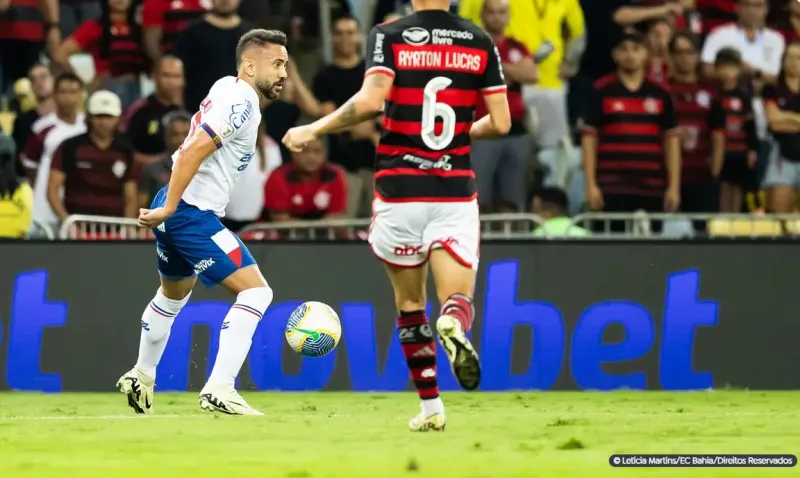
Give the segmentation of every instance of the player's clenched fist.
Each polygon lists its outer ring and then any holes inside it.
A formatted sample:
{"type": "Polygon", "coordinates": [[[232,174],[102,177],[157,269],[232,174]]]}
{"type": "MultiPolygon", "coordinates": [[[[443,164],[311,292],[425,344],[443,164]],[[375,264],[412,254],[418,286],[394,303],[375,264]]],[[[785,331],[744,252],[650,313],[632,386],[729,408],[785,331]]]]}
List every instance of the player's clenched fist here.
{"type": "Polygon", "coordinates": [[[317,135],[309,125],[290,128],[282,140],[283,144],[291,151],[294,152],[302,151],[306,144],[318,138],[317,135]]]}
{"type": "Polygon", "coordinates": [[[151,210],[149,209],[141,208],[139,212],[138,222],[141,227],[150,228],[154,228],[166,221],[170,216],[164,208],[159,207],[151,210]]]}

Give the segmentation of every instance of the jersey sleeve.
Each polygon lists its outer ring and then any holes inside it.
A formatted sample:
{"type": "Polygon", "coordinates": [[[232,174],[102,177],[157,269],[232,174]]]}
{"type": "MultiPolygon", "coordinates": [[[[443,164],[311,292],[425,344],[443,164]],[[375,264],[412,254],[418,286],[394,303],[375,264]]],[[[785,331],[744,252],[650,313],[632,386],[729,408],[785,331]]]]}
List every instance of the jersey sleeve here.
{"type": "Polygon", "coordinates": [[[482,89],[481,90],[484,95],[499,93],[505,93],[507,89],[505,78],[502,67],[502,62],[498,48],[492,40],[487,35],[488,45],[487,65],[484,74],[482,89]]]}
{"type": "Polygon", "coordinates": [[[94,20],[87,20],[78,27],[72,35],[72,39],[82,51],[87,51],[101,40],[103,32],[99,24],[94,20]]]}
{"type": "Polygon", "coordinates": [[[594,86],[593,86],[588,95],[588,104],[583,119],[583,125],[582,130],[583,134],[588,134],[597,135],[602,125],[603,113],[603,99],[601,90],[594,86]]]}
{"type": "Polygon", "coordinates": [[[394,78],[395,76],[395,67],[394,54],[390,42],[387,38],[387,34],[383,31],[380,25],[372,28],[368,37],[367,43],[366,70],[365,76],[377,73],[381,73],[394,78]]]}
{"type": "Polygon", "coordinates": [[[778,106],[778,91],[775,85],[769,84],[763,87],[762,94],[763,101],[765,106],[772,104],[778,106]]]}
{"type": "Polygon", "coordinates": [[[201,102],[199,110],[193,118],[193,124],[206,132],[212,139],[218,149],[238,137],[250,121],[254,121],[255,109],[259,105],[253,105],[251,101],[240,95],[214,95],[214,97],[208,97],[201,102]]]}
{"type": "Polygon", "coordinates": [[[67,162],[64,157],[64,145],[63,143],[57,147],[52,156],[51,161],[51,170],[55,170],[65,172],[67,172],[67,162]]]}
{"type": "Polygon", "coordinates": [[[662,131],[666,134],[674,133],[677,126],[677,118],[674,103],[672,96],[668,91],[663,96],[663,111],[661,117],[661,125],[662,131]]]}
{"type": "Polygon", "coordinates": [[[141,16],[142,28],[163,27],[164,12],[165,0],[145,0],[142,5],[141,16]]]}
{"type": "Polygon", "coordinates": [[[711,104],[708,119],[708,127],[711,132],[724,132],[726,124],[725,112],[724,111],[721,100],[718,98],[714,98],[711,104]]]}

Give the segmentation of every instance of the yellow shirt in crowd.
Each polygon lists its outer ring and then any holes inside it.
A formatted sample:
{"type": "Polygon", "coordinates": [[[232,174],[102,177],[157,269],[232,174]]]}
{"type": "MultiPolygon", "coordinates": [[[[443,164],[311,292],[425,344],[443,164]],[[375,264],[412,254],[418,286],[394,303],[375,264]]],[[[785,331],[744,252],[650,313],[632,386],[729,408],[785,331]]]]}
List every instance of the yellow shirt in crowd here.
{"type": "MultiPolygon", "coordinates": [[[[542,41],[549,40],[556,50],[543,62],[539,65],[539,87],[552,89],[564,86],[559,74],[565,47],[562,26],[566,24],[570,40],[584,35],[585,29],[583,13],[578,0],[509,0],[510,8],[510,23],[506,30],[506,35],[526,45],[532,54],[537,51],[542,41]]],[[[459,4],[459,15],[482,27],[481,14],[484,0],[461,0],[459,4]]]]}
{"type": "Polygon", "coordinates": [[[33,191],[29,184],[23,182],[13,194],[0,197],[0,238],[23,238],[27,233],[32,223],[33,195],[33,191]]]}

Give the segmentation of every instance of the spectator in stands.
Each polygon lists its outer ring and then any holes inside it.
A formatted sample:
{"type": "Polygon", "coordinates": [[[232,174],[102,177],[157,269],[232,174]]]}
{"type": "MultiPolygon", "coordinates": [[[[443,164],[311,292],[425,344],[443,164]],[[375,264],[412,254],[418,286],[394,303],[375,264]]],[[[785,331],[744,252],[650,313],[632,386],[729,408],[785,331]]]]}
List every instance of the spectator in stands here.
{"type": "MultiPolygon", "coordinates": [[[[625,33],[612,54],[618,66],[618,73],[599,80],[594,85],[593,99],[587,114],[582,145],[588,204],[592,209],[610,212],[630,212],[641,210],[648,212],[677,211],[680,199],[680,175],[681,153],[674,108],[670,93],[661,84],[647,78],[645,71],[647,55],[642,36],[636,32],[625,33]]],[[[624,229],[624,224],[613,222],[612,230],[624,229]]],[[[653,229],[658,230],[661,224],[655,223],[653,229]]]]}
{"type": "MultiPolygon", "coordinates": [[[[513,212],[522,211],[525,205],[527,194],[527,173],[533,151],[531,139],[527,133],[525,125],[526,113],[522,95],[522,85],[537,82],[537,68],[526,46],[512,38],[504,35],[510,19],[508,0],[486,0],[482,16],[482,21],[485,29],[492,37],[497,47],[509,87],[508,88],[508,100],[512,121],[512,126],[507,136],[494,140],[473,141],[471,155],[472,164],[475,171],[480,208],[485,212],[513,212]]],[[[476,118],[482,117],[488,113],[483,99],[479,97],[476,112],[476,118]]]]}
{"type": "Polygon", "coordinates": [[[244,170],[231,195],[222,223],[232,231],[238,232],[244,227],[259,220],[263,214],[265,194],[265,185],[268,178],[273,171],[282,165],[282,157],[277,142],[265,135],[263,125],[258,137],[255,155],[249,166],[244,170]]]}
{"type": "Polygon", "coordinates": [[[64,141],[54,153],[49,183],[48,198],[51,206],[62,222],[71,214],[93,215],[117,217],[136,217],[138,212],[137,187],[132,149],[125,138],[117,133],[122,107],[120,98],[111,91],[101,90],[92,94],[87,101],[87,132],[64,141]]]}
{"type": "Polygon", "coordinates": [[[90,20],[95,20],[101,16],[101,1],[95,0],[60,0],[60,23],[61,33],[64,37],[68,37],[74,33],[81,24],[90,20]]]}
{"type": "Polygon", "coordinates": [[[238,14],[239,0],[213,0],[213,9],[204,15],[202,20],[192,24],[180,35],[175,48],[175,53],[183,62],[185,72],[186,84],[184,98],[184,107],[190,111],[197,111],[201,103],[214,83],[222,77],[233,74],[237,71],[235,52],[239,39],[251,28],[244,24],[238,14]]]}
{"type": "MultiPolygon", "coordinates": [[[[713,213],[719,211],[719,191],[717,180],[722,169],[725,149],[725,116],[721,105],[715,98],[715,88],[711,83],[701,79],[698,48],[695,37],[687,32],[677,32],[668,46],[673,59],[673,73],[669,85],[673,95],[682,150],[681,189],[681,210],[685,212],[702,213],[713,213]]],[[[698,221],[695,225],[697,230],[705,231],[705,223],[698,221]]]]}
{"type": "Polygon", "coordinates": [[[557,238],[570,237],[585,237],[590,235],[588,231],[578,226],[573,224],[567,213],[569,209],[569,200],[567,195],[562,189],[556,188],[542,188],[534,193],[532,208],[532,212],[544,220],[544,224],[535,229],[533,235],[536,237],[557,238]]]}
{"type": "Polygon", "coordinates": [[[771,155],[763,185],[768,191],[768,207],[772,213],[792,213],[796,208],[797,192],[800,188],[800,44],[792,43],[787,49],[779,82],[775,85],[768,85],[763,92],[767,119],[776,144],[771,155]]]}
{"type": "Polygon", "coordinates": [[[671,61],[669,48],[670,42],[673,36],[673,28],[670,22],[665,18],[660,18],[651,22],[648,29],[646,39],[649,54],[648,73],[653,79],[657,81],[666,82],[670,75],[670,65],[671,61]]]}
{"type": "Polygon", "coordinates": [[[183,63],[176,57],[168,55],[163,57],[158,61],[152,76],[154,84],[154,92],[150,95],[134,102],[125,112],[122,124],[122,129],[127,135],[135,152],[136,163],[143,166],[157,160],[168,149],[165,143],[165,133],[162,120],[169,113],[180,109],[183,102],[185,80],[184,79],[183,63]]]}
{"type": "Polygon", "coordinates": [[[162,55],[173,53],[177,39],[184,30],[194,21],[202,17],[206,13],[205,0],[144,0],[141,11],[143,46],[145,53],[154,66],[162,55]]]}
{"type": "Polygon", "coordinates": [[[140,97],[140,74],[145,71],[145,58],[141,45],[141,28],[136,18],[137,11],[132,0],[107,0],[102,3],[101,15],[97,18],[92,18],[81,23],[72,35],[64,40],[56,50],[53,60],[64,70],[71,71],[69,60],[71,55],[82,52],[91,54],[95,68],[95,76],[92,89],[106,88],[114,91],[121,99],[125,107],[140,97]]]}
{"type": "Polygon", "coordinates": [[[782,35],[787,45],[791,43],[800,42],[800,3],[796,0],[787,0],[788,6],[787,5],[788,15],[784,18],[778,24],[780,27],[779,31],[782,35]]]}
{"type": "MultiPolygon", "coordinates": [[[[31,84],[31,88],[36,101],[36,104],[34,108],[16,115],[13,126],[12,134],[16,145],[20,149],[24,147],[32,133],[32,126],[38,119],[52,113],[56,107],[53,98],[53,77],[49,69],[44,65],[37,63],[28,71],[28,78],[31,84]]],[[[18,161],[18,173],[21,177],[25,174],[23,169],[21,169],[22,163],[18,161]]]]}
{"type": "Polygon", "coordinates": [[[0,238],[22,238],[26,236],[32,223],[33,192],[29,184],[21,179],[16,173],[16,147],[12,137],[5,135],[0,135],[0,238]]]}
{"type": "Polygon", "coordinates": [[[276,169],[268,178],[265,187],[264,212],[267,219],[274,222],[282,222],[286,221],[332,219],[345,213],[348,199],[346,183],[344,173],[340,167],[326,162],[326,152],[324,143],[318,139],[307,145],[303,151],[293,153],[291,162],[276,169]]]}
{"type": "MultiPolygon", "coordinates": [[[[583,12],[577,0],[537,2],[530,0],[503,0],[497,4],[510,8],[511,16],[505,34],[525,45],[539,65],[538,84],[523,86],[523,93],[526,105],[538,118],[535,135],[541,158],[547,156],[555,156],[560,143],[569,135],[565,81],[569,80],[575,73],[585,46],[585,29],[583,12]],[[565,28],[567,33],[565,42],[565,28]]],[[[484,4],[484,0],[462,0],[459,4],[459,11],[462,16],[483,27],[481,16],[484,4]]]]}
{"type": "Polygon", "coordinates": [[[613,14],[613,20],[622,27],[635,27],[642,28],[647,26],[649,22],[659,19],[666,18],[670,23],[679,28],[684,26],[683,16],[684,12],[684,5],[682,0],[622,0],[623,5],[618,8],[613,14]]]}
{"type": "Polygon", "coordinates": [[[736,213],[742,212],[746,193],[758,193],[758,184],[756,172],[757,157],[760,144],[756,130],[753,107],[753,96],[740,82],[742,66],[741,57],[738,51],[728,48],[718,52],[715,64],[715,74],[720,83],[719,103],[723,111],[725,127],[725,157],[720,177],[721,185],[720,208],[721,212],[736,213]]]}
{"type": "MultiPolygon", "coordinates": [[[[139,206],[148,209],[156,194],[169,183],[173,164],[172,156],[188,136],[190,128],[191,116],[188,112],[182,110],[170,111],[159,121],[158,130],[162,132],[164,148],[156,160],[146,165],[142,170],[139,185],[139,206]]],[[[135,145],[134,150],[134,163],[136,156],[135,145]]]]}
{"type": "Polygon", "coordinates": [[[58,218],[53,211],[48,200],[48,188],[51,165],[54,153],[64,140],[82,134],[86,131],[85,118],[80,109],[85,93],[85,88],[80,78],[71,73],[65,73],[58,76],[55,81],[54,92],[55,111],[37,120],[32,127],[32,134],[29,138],[21,155],[21,159],[34,189],[34,222],[46,226],[55,226],[58,222],[58,218]]]}
{"type": "MultiPolygon", "coordinates": [[[[342,105],[359,91],[365,71],[365,62],[361,54],[362,35],[358,21],[351,16],[335,19],[332,26],[333,42],[333,62],[320,70],[313,80],[313,93],[322,104],[319,110],[320,116],[329,114],[342,105]]],[[[345,168],[348,194],[346,217],[361,217],[370,215],[373,190],[375,147],[377,130],[375,121],[370,120],[357,125],[347,132],[329,136],[330,161],[345,168]]]]}
{"type": "Polygon", "coordinates": [[[406,15],[412,7],[411,0],[377,0],[375,7],[374,14],[373,25],[383,23],[389,21],[393,18],[406,15]]]}
{"type": "Polygon", "coordinates": [[[702,52],[703,72],[708,77],[713,79],[715,72],[714,64],[718,53],[721,49],[729,47],[736,49],[742,55],[743,63],[743,73],[746,79],[763,80],[768,83],[776,80],[781,68],[781,61],[785,46],[783,38],[778,32],[765,26],[768,9],[766,0],[739,0],[738,23],[721,26],[713,30],[706,39],[702,52]]]}
{"type": "Polygon", "coordinates": [[[31,67],[39,62],[43,49],[50,55],[55,51],[61,39],[61,33],[59,25],[60,12],[58,0],[5,0],[0,3],[0,78],[0,92],[5,93],[17,79],[25,77],[31,67]]]}

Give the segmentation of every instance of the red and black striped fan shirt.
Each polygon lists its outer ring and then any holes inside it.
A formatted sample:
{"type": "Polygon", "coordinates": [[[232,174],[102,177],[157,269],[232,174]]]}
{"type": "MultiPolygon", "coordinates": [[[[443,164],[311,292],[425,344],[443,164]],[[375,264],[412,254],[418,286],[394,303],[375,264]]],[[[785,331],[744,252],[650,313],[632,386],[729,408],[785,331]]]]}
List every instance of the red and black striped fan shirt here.
{"type": "Polygon", "coordinates": [[[385,74],[394,77],[394,84],[385,106],[384,129],[377,150],[375,184],[376,196],[390,202],[430,202],[469,201],[476,197],[475,175],[470,166],[470,130],[481,95],[503,93],[507,91],[497,50],[489,35],[473,24],[445,11],[426,10],[373,28],[368,39],[366,75],[385,74]]]}
{"type": "Polygon", "coordinates": [[[175,43],[179,34],[185,30],[193,20],[198,19],[207,12],[200,0],[144,0],[142,7],[142,27],[146,29],[155,27],[163,29],[162,43],[162,53],[172,53],[175,43]]]}
{"type": "Polygon", "coordinates": [[[715,132],[723,132],[725,125],[725,118],[719,103],[716,99],[711,85],[698,82],[689,83],[672,80],[669,84],[674,100],[677,123],[680,128],[681,135],[682,157],[681,180],[682,184],[692,184],[706,181],[711,178],[711,171],[710,167],[712,154],[711,135],[715,132]]]}
{"type": "Polygon", "coordinates": [[[36,42],[42,42],[44,38],[44,18],[41,11],[41,0],[12,0],[7,10],[0,15],[0,40],[16,40],[36,42]]]}
{"type": "Polygon", "coordinates": [[[757,133],[753,105],[753,97],[743,89],[739,88],[727,91],[720,91],[719,96],[719,102],[724,120],[724,124],[726,140],[726,155],[742,155],[752,151],[757,152],[760,148],[760,143],[757,133]]]}
{"type": "Polygon", "coordinates": [[[676,133],[676,119],[673,101],[666,86],[646,78],[637,91],[628,90],[614,73],[595,82],[591,102],[585,119],[584,134],[593,134],[598,136],[596,180],[604,194],[615,195],[661,196],[666,188],[665,157],[664,144],[667,135],[676,133]]]}

